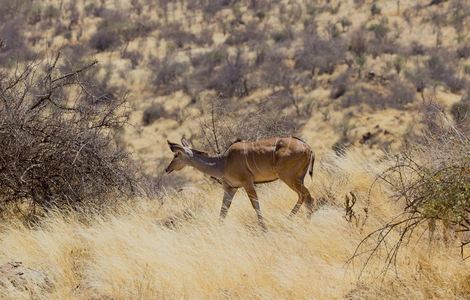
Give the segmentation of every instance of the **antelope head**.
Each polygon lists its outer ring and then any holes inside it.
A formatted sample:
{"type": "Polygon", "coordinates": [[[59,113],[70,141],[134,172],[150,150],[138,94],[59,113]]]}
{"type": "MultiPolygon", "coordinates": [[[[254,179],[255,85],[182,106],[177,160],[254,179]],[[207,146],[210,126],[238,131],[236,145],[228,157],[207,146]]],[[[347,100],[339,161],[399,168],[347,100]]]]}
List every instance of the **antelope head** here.
{"type": "Polygon", "coordinates": [[[168,174],[175,170],[178,171],[184,168],[185,166],[190,165],[191,160],[194,154],[192,149],[190,148],[190,144],[185,138],[181,138],[181,145],[179,144],[168,141],[167,142],[171,150],[175,154],[172,160],[165,170],[166,173],[168,174]]]}

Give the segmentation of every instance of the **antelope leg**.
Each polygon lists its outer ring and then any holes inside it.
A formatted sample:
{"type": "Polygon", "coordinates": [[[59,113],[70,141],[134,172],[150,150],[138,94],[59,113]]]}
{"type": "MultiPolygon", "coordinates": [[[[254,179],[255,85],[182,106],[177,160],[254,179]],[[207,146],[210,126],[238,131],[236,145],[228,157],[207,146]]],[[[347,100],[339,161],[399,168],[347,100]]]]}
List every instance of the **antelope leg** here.
{"type": "Polygon", "coordinates": [[[220,219],[224,219],[226,216],[231,205],[232,201],[233,198],[237,190],[236,188],[232,188],[227,186],[224,186],[224,193],[223,200],[220,213],[220,219]]]}
{"type": "Polygon", "coordinates": [[[267,228],[264,222],[263,216],[262,216],[258,199],[253,183],[244,186],[244,188],[250,200],[252,205],[256,212],[260,226],[262,227],[263,231],[267,231],[267,228]]]}

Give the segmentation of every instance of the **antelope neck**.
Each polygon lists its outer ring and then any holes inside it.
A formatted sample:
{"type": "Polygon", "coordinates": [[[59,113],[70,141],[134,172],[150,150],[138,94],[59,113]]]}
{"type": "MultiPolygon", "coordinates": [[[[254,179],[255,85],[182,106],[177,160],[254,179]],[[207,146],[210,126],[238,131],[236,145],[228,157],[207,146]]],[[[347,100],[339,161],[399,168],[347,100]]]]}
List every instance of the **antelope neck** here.
{"type": "Polygon", "coordinates": [[[225,158],[221,156],[213,157],[209,157],[195,152],[191,160],[191,165],[203,173],[214,177],[219,178],[223,177],[224,168],[225,164],[225,158]]]}

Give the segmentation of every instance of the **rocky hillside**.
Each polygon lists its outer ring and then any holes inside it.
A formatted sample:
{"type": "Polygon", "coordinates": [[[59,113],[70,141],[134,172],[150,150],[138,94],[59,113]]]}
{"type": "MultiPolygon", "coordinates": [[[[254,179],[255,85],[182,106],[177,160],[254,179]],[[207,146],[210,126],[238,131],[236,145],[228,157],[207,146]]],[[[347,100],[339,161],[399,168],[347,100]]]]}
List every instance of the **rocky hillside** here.
{"type": "Polygon", "coordinates": [[[304,1],[142,1],[17,1],[2,2],[0,37],[2,41],[0,64],[4,70],[11,70],[19,59],[20,64],[32,59],[51,59],[59,51],[63,54],[63,67],[76,68],[95,58],[100,64],[86,80],[93,83],[100,101],[109,101],[126,96],[131,106],[131,125],[124,134],[124,139],[137,158],[141,159],[150,172],[156,172],[155,163],[169,155],[164,142],[167,138],[177,140],[184,134],[200,146],[207,146],[201,125],[215,103],[220,124],[234,116],[253,114],[245,119],[245,124],[261,117],[263,121],[257,131],[241,137],[254,139],[268,134],[266,128],[275,126],[280,133],[295,133],[304,137],[320,154],[354,145],[374,153],[397,150],[406,139],[411,139],[423,103],[436,102],[443,105],[446,111],[462,116],[461,109],[468,107],[467,79],[470,68],[469,5],[464,1],[304,1]]]}

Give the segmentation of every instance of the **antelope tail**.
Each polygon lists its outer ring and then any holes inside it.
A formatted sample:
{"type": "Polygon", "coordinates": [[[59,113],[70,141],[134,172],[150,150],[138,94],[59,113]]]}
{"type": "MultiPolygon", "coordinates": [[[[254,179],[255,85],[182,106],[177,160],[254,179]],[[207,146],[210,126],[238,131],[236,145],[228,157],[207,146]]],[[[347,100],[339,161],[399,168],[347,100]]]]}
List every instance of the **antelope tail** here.
{"type": "Polygon", "coordinates": [[[309,167],[308,172],[311,178],[313,178],[313,170],[315,158],[315,156],[313,152],[314,151],[311,151],[310,158],[309,167]]]}

